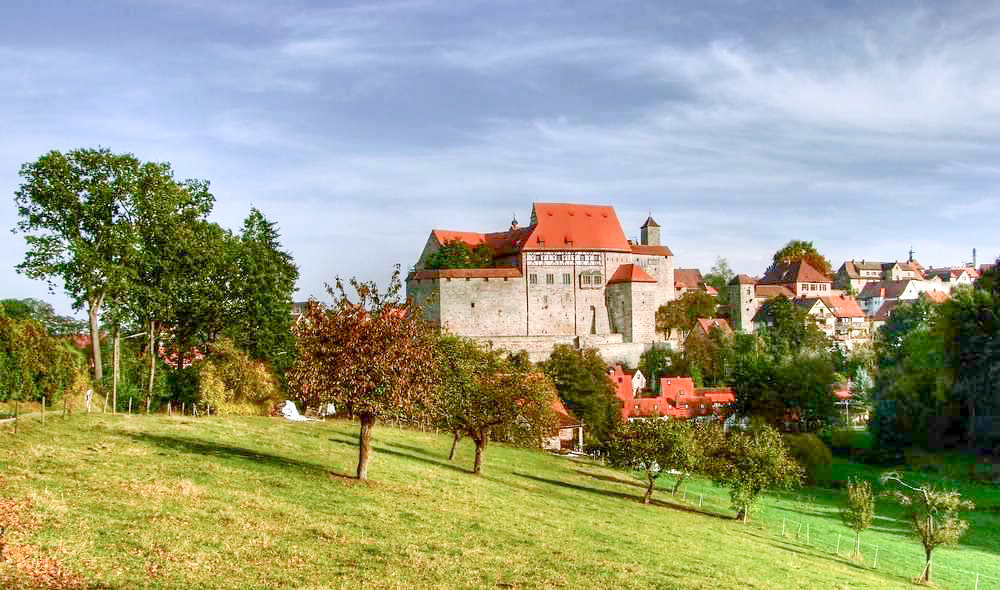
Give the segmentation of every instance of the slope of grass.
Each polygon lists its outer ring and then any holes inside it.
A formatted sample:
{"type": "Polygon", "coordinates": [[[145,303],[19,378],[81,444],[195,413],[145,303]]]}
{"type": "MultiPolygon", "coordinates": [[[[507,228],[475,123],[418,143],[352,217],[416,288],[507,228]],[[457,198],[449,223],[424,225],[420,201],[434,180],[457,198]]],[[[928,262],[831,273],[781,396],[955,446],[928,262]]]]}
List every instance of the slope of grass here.
{"type": "MultiPolygon", "coordinates": [[[[658,491],[656,506],[642,506],[637,482],[621,472],[596,465],[498,445],[488,448],[484,477],[471,476],[472,448],[464,440],[454,464],[446,460],[451,437],[384,427],[377,428],[370,484],[351,479],[356,459],[356,426],[344,421],[293,423],[261,418],[183,418],[83,415],[0,434],[0,498],[27,500],[38,526],[8,533],[6,540],[58,559],[94,587],[119,588],[755,588],[905,588],[917,570],[884,568],[874,570],[777,534],[781,518],[812,519],[814,530],[839,526],[830,512],[836,498],[818,495],[815,506],[776,496],[768,499],[756,524],[745,526],[733,520],[720,490],[698,480],[687,486],[686,500],[658,491]]],[[[982,561],[997,563],[995,531],[977,538],[974,547],[948,551],[947,559],[973,569],[982,561]]],[[[919,557],[917,546],[902,535],[900,522],[886,520],[884,530],[871,533],[919,557]]]]}

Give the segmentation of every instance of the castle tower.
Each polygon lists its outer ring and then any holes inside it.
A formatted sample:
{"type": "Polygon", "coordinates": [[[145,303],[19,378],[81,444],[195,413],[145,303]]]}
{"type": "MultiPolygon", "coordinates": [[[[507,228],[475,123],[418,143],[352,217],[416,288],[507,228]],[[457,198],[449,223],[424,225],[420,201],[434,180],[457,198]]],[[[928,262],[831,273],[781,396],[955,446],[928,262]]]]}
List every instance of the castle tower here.
{"type": "Polygon", "coordinates": [[[731,280],[729,284],[730,294],[731,315],[730,319],[732,327],[736,330],[745,333],[753,333],[753,319],[757,312],[759,304],[755,297],[755,291],[756,281],[750,277],[741,274],[731,280]]]}
{"type": "Polygon", "coordinates": [[[641,244],[645,245],[660,246],[660,227],[650,215],[641,227],[641,244]]]}

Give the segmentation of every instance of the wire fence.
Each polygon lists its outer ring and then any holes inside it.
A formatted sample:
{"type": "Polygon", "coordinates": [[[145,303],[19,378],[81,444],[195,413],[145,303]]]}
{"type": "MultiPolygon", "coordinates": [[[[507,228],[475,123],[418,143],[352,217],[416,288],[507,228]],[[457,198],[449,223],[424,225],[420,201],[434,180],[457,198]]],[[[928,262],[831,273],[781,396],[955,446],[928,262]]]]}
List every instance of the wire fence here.
{"type": "MultiPolygon", "coordinates": [[[[818,526],[813,522],[786,517],[778,519],[772,515],[758,517],[754,522],[772,536],[786,543],[791,543],[846,560],[855,565],[911,579],[920,578],[926,564],[922,548],[918,543],[913,542],[913,551],[902,552],[897,544],[887,547],[864,539],[864,533],[859,545],[853,532],[845,528],[839,531],[830,527],[818,526]],[[855,556],[856,549],[860,556],[855,556]]],[[[932,558],[932,577],[936,585],[954,590],[1000,590],[1000,559],[996,568],[986,566],[967,569],[943,563],[944,559],[939,548],[932,558]]],[[[676,498],[693,508],[723,512],[730,509],[730,498],[726,495],[707,494],[703,492],[689,492],[685,490],[676,498]]],[[[815,497],[791,494],[782,499],[795,503],[797,509],[816,511],[818,504],[815,497]]]]}

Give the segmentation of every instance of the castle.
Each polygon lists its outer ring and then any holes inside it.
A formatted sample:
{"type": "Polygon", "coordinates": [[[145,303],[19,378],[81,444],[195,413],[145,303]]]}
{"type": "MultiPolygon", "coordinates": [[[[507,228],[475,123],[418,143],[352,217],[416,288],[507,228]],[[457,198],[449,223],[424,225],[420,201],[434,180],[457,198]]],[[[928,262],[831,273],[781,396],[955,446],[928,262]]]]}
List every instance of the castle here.
{"type": "Polygon", "coordinates": [[[655,312],[661,305],[675,298],[673,255],[660,241],[660,227],[650,216],[642,226],[639,245],[627,240],[612,206],[534,203],[529,227],[519,227],[515,219],[508,231],[485,233],[433,230],[406,283],[407,297],[422,309],[425,317],[438,329],[482,341],[512,351],[526,350],[533,361],[546,358],[557,343],[597,348],[607,362],[622,361],[636,365],[642,352],[660,338],[655,332],[655,312]],[[473,248],[486,245],[494,257],[491,268],[428,269],[427,260],[446,244],[457,240],[473,248]]]}

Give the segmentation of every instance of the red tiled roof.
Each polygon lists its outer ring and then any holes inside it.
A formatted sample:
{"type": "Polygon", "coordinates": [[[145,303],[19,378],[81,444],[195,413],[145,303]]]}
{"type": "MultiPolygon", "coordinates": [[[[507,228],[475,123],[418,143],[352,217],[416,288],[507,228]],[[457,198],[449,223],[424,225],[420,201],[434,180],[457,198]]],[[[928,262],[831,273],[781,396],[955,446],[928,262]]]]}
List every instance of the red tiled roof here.
{"type": "Polygon", "coordinates": [[[631,250],[633,254],[660,256],[673,256],[672,251],[668,248],[664,246],[660,246],[636,244],[630,244],[631,250]]]}
{"type": "Polygon", "coordinates": [[[674,273],[674,280],[675,288],[682,289],[698,289],[703,283],[703,278],[699,269],[691,269],[675,268],[674,273]]]}
{"type": "Polygon", "coordinates": [[[642,269],[641,266],[634,264],[621,264],[607,283],[611,283],[630,282],[638,282],[654,283],[658,282],[642,269]]]}
{"type": "Polygon", "coordinates": [[[831,279],[810,265],[803,260],[792,263],[773,264],[758,284],[785,284],[806,282],[811,283],[831,283],[831,279]]]}
{"type": "Polygon", "coordinates": [[[713,296],[717,296],[719,294],[718,290],[714,287],[710,285],[706,285],[705,289],[708,294],[713,296]]]}
{"type": "Polygon", "coordinates": [[[485,243],[497,256],[504,256],[519,252],[522,246],[532,231],[531,227],[509,230],[504,232],[488,233],[467,232],[435,229],[432,234],[437,242],[442,246],[448,242],[458,240],[473,248],[485,243]]]}
{"type": "Polygon", "coordinates": [[[727,319],[721,318],[697,318],[697,325],[701,327],[702,330],[706,335],[710,333],[713,328],[720,329],[724,335],[731,335],[733,332],[727,319]]]}
{"type": "Polygon", "coordinates": [[[740,274],[730,280],[729,285],[739,284],[756,284],[757,280],[745,274],[740,274]]]}
{"type": "Polygon", "coordinates": [[[632,250],[623,232],[613,208],[609,206],[593,205],[543,203],[534,203],[533,208],[533,223],[532,230],[521,249],[526,251],[549,250],[606,250],[628,252],[632,250]]]}
{"type": "Polygon", "coordinates": [[[941,304],[947,302],[950,296],[946,293],[938,291],[927,291],[922,294],[922,296],[927,302],[935,304],[941,304]]]}
{"type": "Polygon", "coordinates": [[[888,299],[897,299],[905,290],[912,279],[903,279],[894,281],[890,280],[868,283],[857,297],[863,299],[881,297],[888,299]]]}
{"type": "Polygon", "coordinates": [[[855,299],[848,295],[836,295],[832,296],[825,296],[819,297],[830,310],[833,315],[838,318],[854,318],[865,317],[863,312],[855,299]]]}
{"type": "Polygon", "coordinates": [[[406,280],[417,279],[458,278],[519,278],[523,276],[519,268],[511,267],[499,267],[497,268],[469,268],[449,269],[423,270],[411,272],[408,276],[406,280]]]}
{"type": "Polygon", "coordinates": [[[583,423],[568,410],[560,399],[557,398],[552,401],[551,408],[552,410],[557,416],[560,428],[564,428],[580,426],[583,423]]]}
{"type": "Polygon", "coordinates": [[[795,295],[793,291],[782,285],[762,285],[758,284],[755,289],[755,293],[756,297],[769,298],[784,296],[789,299],[794,299],[795,295]]]}
{"type": "Polygon", "coordinates": [[[872,318],[875,321],[884,322],[888,321],[891,315],[899,303],[899,300],[890,300],[881,305],[872,318]]]}

